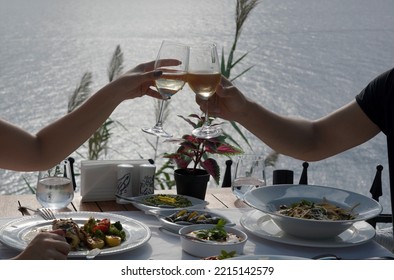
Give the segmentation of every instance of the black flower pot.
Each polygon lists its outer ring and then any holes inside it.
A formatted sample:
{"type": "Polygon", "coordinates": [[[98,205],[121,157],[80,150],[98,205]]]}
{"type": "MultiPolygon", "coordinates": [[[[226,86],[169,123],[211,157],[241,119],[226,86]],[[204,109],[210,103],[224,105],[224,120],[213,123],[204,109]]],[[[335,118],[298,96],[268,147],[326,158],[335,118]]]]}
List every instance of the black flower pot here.
{"type": "Polygon", "coordinates": [[[208,183],[210,176],[206,170],[202,169],[195,169],[197,170],[189,169],[178,169],[174,171],[174,177],[176,184],[177,194],[191,196],[200,199],[205,200],[205,196],[208,183]]]}

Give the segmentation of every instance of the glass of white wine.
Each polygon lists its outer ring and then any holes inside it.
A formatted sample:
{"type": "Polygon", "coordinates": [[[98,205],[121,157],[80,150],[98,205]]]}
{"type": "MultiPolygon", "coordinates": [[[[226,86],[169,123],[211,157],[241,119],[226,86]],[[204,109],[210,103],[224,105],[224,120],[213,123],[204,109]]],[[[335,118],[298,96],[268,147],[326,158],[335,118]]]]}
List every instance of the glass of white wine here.
{"type": "MultiPolygon", "coordinates": [[[[219,60],[216,45],[214,44],[201,44],[203,45],[191,46],[190,49],[190,56],[187,80],[190,88],[203,100],[208,100],[215,92],[217,87],[220,82],[221,76],[219,60]]],[[[206,139],[214,138],[220,136],[222,132],[221,128],[215,125],[211,125],[208,112],[208,106],[207,106],[204,123],[201,127],[194,129],[192,133],[195,137],[206,139]]]]}
{"type": "Polygon", "coordinates": [[[151,128],[142,128],[143,131],[161,137],[172,137],[172,135],[165,131],[163,127],[163,110],[165,103],[175,94],[182,89],[186,81],[189,56],[189,46],[175,42],[164,40],[162,43],[155,62],[154,70],[161,70],[163,74],[155,82],[156,87],[162,97],[160,101],[159,114],[156,124],[151,128]],[[178,64],[168,65],[168,59],[178,60],[178,64]]]}

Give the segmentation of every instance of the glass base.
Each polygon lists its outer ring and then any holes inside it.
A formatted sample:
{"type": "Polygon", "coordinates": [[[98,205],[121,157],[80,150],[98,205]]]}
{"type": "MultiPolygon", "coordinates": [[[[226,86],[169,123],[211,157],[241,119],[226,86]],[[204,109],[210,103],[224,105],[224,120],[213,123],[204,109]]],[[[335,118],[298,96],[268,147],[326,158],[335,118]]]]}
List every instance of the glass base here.
{"type": "Polygon", "coordinates": [[[142,128],[142,132],[143,130],[146,134],[147,133],[160,137],[171,138],[172,136],[172,135],[166,132],[162,127],[155,126],[151,128],[142,128]]]}
{"type": "Polygon", "coordinates": [[[205,139],[209,139],[217,137],[222,135],[222,129],[220,128],[216,128],[211,126],[209,127],[203,127],[195,129],[192,131],[192,135],[198,138],[205,139]]]}
{"type": "Polygon", "coordinates": [[[239,199],[243,201],[246,193],[257,187],[253,186],[232,186],[232,191],[235,196],[239,199]]]}

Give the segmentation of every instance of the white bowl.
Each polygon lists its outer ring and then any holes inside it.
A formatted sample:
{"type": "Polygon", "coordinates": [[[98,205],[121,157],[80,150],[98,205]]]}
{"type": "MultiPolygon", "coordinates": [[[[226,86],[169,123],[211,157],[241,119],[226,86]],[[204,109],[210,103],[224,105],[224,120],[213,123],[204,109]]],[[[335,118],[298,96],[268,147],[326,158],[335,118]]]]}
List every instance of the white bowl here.
{"type": "Polygon", "coordinates": [[[240,241],[235,243],[227,242],[221,242],[209,241],[205,242],[192,239],[182,236],[190,233],[194,231],[205,229],[211,229],[216,225],[210,225],[206,224],[204,225],[194,225],[186,226],[180,229],[179,232],[181,235],[181,245],[183,250],[189,254],[197,257],[204,258],[217,255],[220,255],[222,250],[229,252],[235,251],[237,255],[243,254],[243,250],[246,242],[248,238],[246,233],[235,228],[226,226],[224,227],[227,232],[234,234],[240,238],[240,241]]]}
{"type": "Polygon", "coordinates": [[[364,195],[340,189],[330,187],[310,185],[275,185],[254,189],[246,194],[244,200],[247,204],[265,213],[269,214],[274,222],[286,233],[297,237],[309,239],[322,239],[333,238],[346,230],[356,222],[370,219],[375,217],[382,212],[382,206],[376,201],[364,195]],[[345,209],[350,209],[357,204],[359,204],[352,212],[356,217],[351,220],[319,220],[305,219],[287,216],[277,213],[281,205],[290,205],[301,201],[303,199],[318,203],[324,199],[335,205],[345,209]]]}

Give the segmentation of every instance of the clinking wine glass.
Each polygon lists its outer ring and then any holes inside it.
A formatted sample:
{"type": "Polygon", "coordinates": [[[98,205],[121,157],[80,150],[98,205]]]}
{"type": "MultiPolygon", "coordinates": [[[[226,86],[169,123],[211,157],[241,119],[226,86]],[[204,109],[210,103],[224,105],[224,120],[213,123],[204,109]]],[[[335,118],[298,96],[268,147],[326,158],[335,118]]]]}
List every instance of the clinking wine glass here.
{"type": "Polygon", "coordinates": [[[156,59],[154,68],[163,72],[160,78],[155,81],[156,87],[162,97],[160,101],[157,123],[151,128],[142,128],[143,131],[161,137],[172,137],[172,135],[165,131],[163,127],[163,110],[166,102],[175,94],[182,89],[186,81],[189,56],[189,46],[165,40],[162,43],[156,59]],[[168,65],[168,61],[165,59],[173,59],[178,60],[179,64],[175,65],[168,65]]]}
{"type": "MultiPolygon", "coordinates": [[[[190,54],[188,76],[188,83],[190,88],[202,99],[207,101],[215,92],[217,87],[220,82],[221,77],[219,61],[216,45],[214,44],[207,44],[203,45],[199,45],[190,47],[190,54]]],[[[222,130],[215,125],[213,127],[210,122],[208,111],[208,107],[207,105],[204,124],[200,127],[193,130],[192,134],[196,137],[206,139],[214,138],[219,136],[222,134],[222,130]]]]}
{"type": "Polygon", "coordinates": [[[70,204],[74,197],[74,189],[72,179],[70,164],[68,160],[64,160],[64,161],[50,169],[51,170],[40,171],[38,175],[38,180],[37,184],[36,197],[38,201],[43,207],[50,208],[56,210],[61,209],[66,207],[70,204]]]}
{"type": "Polygon", "coordinates": [[[266,185],[265,170],[265,161],[264,157],[260,155],[248,154],[244,154],[239,157],[236,163],[233,181],[232,182],[232,191],[234,195],[238,198],[242,200],[247,192],[255,188],[261,187],[266,185]]]}

